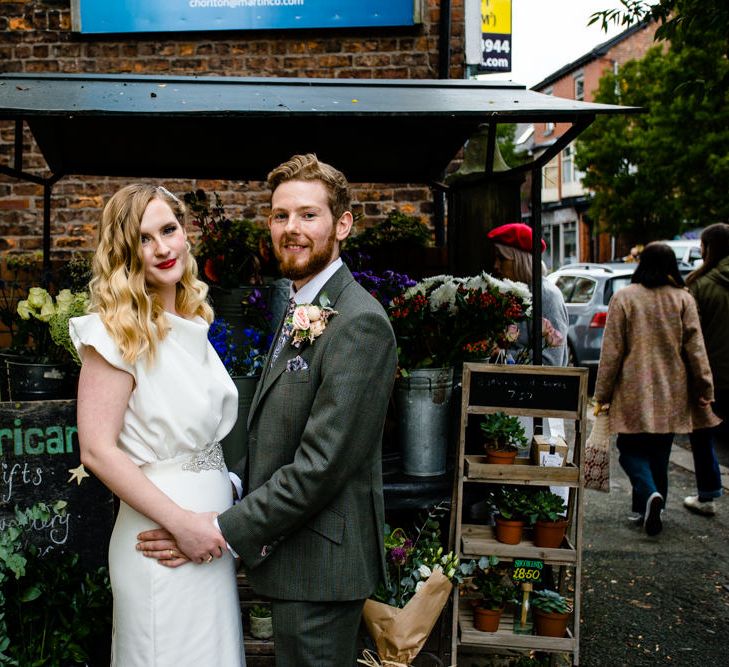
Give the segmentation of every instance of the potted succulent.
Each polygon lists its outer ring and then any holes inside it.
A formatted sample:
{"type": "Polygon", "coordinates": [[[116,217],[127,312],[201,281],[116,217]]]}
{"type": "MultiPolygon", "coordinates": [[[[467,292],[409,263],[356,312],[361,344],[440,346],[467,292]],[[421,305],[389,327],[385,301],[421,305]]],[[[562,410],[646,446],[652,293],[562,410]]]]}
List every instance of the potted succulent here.
{"type": "Polygon", "coordinates": [[[507,544],[517,544],[521,541],[524,528],[531,510],[531,490],[526,487],[507,485],[500,485],[492,494],[491,502],[497,513],[495,517],[495,536],[498,541],[507,544]]]}
{"type": "Polygon", "coordinates": [[[517,454],[519,446],[527,446],[527,441],[523,426],[517,417],[509,416],[503,412],[484,415],[480,423],[480,427],[484,438],[484,445],[487,457],[487,464],[512,464],[517,454]]]}
{"type": "Polygon", "coordinates": [[[556,637],[564,637],[573,607],[567,599],[554,590],[545,589],[534,592],[531,599],[531,605],[533,612],[536,634],[543,636],[556,637]]]}
{"type": "Polygon", "coordinates": [[[533,541],[535,546],[547,548],[559,548],[564,538],[568,521],[565,514],[567,508],[562,497],[545,488],[537,492],[531,499],[531,505],[529,518],[534,527],[533,541]]]}
{"type": "Polygon", "coordinates": [[[500,561],[495,556],[481,557],[471,584],[472,589],[476,590],[479,597],[473,601],[474,627],[478,630],[486,632],[494,632],[498,630],[499,623],[506,604],[516,599],[516,588],[507,571],[496,567],[500,561]]]}
{"type": "Polygon", "coordinates": [[[265,605],[255,605],[249,610],[250,630],[252,636],[259,639],[268,639],[273,636],[272,613],[270,607],[265,605]]]}

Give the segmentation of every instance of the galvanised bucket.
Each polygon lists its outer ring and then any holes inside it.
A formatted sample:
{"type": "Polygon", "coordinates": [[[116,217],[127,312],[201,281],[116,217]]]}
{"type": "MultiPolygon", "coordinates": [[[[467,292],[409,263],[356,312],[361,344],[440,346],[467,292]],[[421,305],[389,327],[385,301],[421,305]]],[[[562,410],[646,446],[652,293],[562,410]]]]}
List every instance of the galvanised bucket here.
{"type": "Polygon", "coordinates": [[[449,432],[449,420],[451,416],[451,400],[453,388],[453,367],[446,368],[420,369],[409,371],[408,377],[402,377],[396,382],[395,395],[398,412],[399,438],[402,452],[403,472],[408,475],[424,477],[441,475],[446,472],[446,460],[449,432]]]}

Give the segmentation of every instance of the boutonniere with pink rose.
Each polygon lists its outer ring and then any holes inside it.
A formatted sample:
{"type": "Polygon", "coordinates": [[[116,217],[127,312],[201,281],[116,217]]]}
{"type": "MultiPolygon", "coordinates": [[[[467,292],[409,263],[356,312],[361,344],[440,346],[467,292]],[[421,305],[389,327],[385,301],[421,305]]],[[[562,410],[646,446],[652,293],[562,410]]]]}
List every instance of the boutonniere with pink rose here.
{"type": "Polygon", "coordinates": [[[291,329],[291,344],[298,349],[305,342],[313,343],[325,330],[329,318],[339,313],[330,307],[330,302],[326,294],[322,294],[319,299],[319,305],[309,304],[301,304],[296,307],[286,323],[291,329]]]}

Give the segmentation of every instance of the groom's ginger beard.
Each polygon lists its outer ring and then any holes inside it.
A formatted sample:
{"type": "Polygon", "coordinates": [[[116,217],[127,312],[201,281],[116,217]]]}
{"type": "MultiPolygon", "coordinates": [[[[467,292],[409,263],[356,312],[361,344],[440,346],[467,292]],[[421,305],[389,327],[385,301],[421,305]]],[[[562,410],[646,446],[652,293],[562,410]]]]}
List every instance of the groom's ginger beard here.
{"type": "Polygon", "coordinates": [[[274,247],[274,252],[279,262],[283,276],[292,280],[300,280],[317,274],[329,265],[334,256],[334,248],[336,240],[336,228],[333,224],[331,233],[324,246],[317,250],[305,236],[284,234],[280,240],[279,245],[274,247]],[[282,251],[287,244],[300,245],[312,249],[307,259],[302,262],[300,258],[282,251]]]}

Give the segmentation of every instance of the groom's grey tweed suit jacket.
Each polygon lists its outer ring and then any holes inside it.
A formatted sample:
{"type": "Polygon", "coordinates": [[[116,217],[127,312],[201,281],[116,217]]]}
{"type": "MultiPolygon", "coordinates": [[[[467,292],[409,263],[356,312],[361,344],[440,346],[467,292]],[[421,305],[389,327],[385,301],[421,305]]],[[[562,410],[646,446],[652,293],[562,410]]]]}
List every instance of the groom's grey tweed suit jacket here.
{"type": "Polygon", "coordinates": [[[247,456],[234,468],[246,482],[247,494],[241,502],[218,517],[225,538],[240,556],[253,589],[260,594],[283,600],[340,601],[368,598],[384,574],[383,529],[384,517],[381,466],[382,431],[397,364],[395,338],[387,317],[380,304],[357,283],[344,265],[325,284],[314,303],[325,293],[338,314],[330,318],[323,335],[298,349],[288,343],[260,381],[249,412],[249,438],[247,456]],[[299,354],[309,368],[286,372],[287,362],[299,354]]]}

